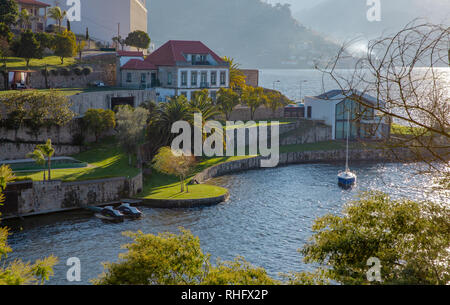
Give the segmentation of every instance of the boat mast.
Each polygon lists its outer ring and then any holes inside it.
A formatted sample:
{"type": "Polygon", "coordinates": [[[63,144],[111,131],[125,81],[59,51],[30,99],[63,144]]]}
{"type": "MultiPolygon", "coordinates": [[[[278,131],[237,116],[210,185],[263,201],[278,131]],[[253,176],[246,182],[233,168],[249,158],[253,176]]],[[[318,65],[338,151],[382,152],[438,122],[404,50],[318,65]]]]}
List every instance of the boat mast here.
{"type": "Polygon", "coordinates": [[[349,172],[349,166],[348,162],[349,156],[349,139],[350,123],[350,112],[348,109],[348,116],[347,133],[347,137],[346,154],[346,172],[349,172]]]}

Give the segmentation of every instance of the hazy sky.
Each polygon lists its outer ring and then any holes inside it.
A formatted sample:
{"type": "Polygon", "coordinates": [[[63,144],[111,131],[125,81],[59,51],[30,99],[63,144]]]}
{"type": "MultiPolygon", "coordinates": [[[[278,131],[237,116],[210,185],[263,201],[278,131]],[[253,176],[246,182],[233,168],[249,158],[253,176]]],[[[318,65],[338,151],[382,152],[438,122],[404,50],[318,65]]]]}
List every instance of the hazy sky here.
{"type": "Polygon", "coordinates": [[[326,1],[324,0],[265,0],[266,2],[273,3],[287,3],[291,4],[292,10],[294,12],[300,11],[301,9],[310,8],[320,3],[326,1]]]}

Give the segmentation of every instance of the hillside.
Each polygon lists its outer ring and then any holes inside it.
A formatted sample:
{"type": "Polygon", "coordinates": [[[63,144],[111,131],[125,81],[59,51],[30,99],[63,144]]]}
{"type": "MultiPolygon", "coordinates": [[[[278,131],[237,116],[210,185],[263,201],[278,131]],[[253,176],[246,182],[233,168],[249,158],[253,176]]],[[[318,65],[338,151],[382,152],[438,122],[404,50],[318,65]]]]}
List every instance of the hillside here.
{"type": "Polygon", "coordinates": [[[159,46],[169,39],[192,40],[201,40],[221,55],[235,58],[244,67],[271,68],[297,68],[301,67],[312,68],[317,60],[326,60],[336,54],[337,45],[325,39],[320,35],[308,29],[299,23],[293,18],[288,5],[275,5],[264,3],[259,0],[189,0],[152,0],[149,5],[149,32],[153,42],[159,46]]]}
{"type": "Polygon", "coordinates": [[[296,10],[293,16],[303,24],[329,36],[341,40],[351,40],[358,36],[368,39],[372,39],[378,37],[384,33],[393,33],[404,27],[408,23],[417,18],[421,18],[429,22],[438,23],[448,23],[450,19],[450,1],[432,0],[407,0],[381,1],[381,22],[369,22],[366,17],[368,8],[366,1],[356,0],[322,0],[320,3],[309,9],[296,10]]]}

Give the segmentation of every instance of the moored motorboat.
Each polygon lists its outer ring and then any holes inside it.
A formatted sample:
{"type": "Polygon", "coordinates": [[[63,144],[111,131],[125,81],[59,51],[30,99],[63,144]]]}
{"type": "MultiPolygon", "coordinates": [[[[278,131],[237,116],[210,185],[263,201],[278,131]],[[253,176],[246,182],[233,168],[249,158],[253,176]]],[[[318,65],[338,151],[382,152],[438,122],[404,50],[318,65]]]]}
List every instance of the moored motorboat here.
{"type": "Polygon", "coordinates": [[[123,203],[118,207],[117,206],[116,210],[121,212],[125,217],[135,218],[139,218],[142,217],[143,213],[138,209],[136,207],[132,207],[129,203],[123,203]]]}
{"type": "Polygon", "coordinates": [[[94,215],[98,218],[106,221],[113,222],[123,222],[124,220],[124,214],[123,214],[119,211],[112,208],[114,207],[108,206],[104,208],[103,208],[98,212],[94,215]]]}

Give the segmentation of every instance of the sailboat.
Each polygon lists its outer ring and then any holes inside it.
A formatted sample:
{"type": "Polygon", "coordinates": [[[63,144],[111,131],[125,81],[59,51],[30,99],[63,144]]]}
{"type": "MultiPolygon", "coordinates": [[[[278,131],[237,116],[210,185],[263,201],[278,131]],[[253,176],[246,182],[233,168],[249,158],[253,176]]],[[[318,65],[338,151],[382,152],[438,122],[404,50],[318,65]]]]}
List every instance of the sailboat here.
{"type": "Polygon", "coordinates": [[[350,120],[350,112],[349,110],[348,115],[347,133],[346,154],[346,166],[345,171],[341,172],[338,173],[338,185],[346,189],[351,188],[355,183],[356,185],[357,178],[356,174],[351,172],[349,168],[349,142],[350,120]]]}

